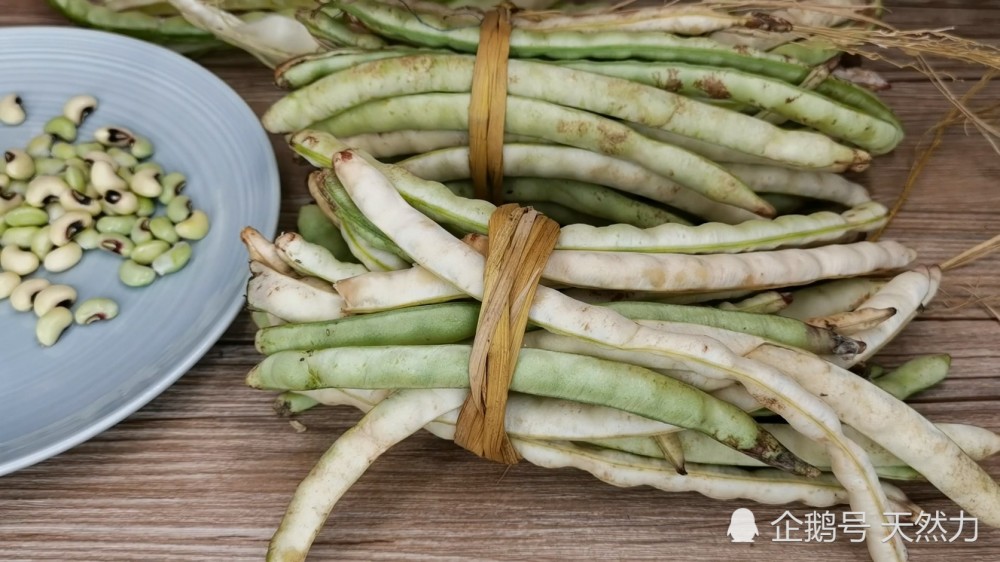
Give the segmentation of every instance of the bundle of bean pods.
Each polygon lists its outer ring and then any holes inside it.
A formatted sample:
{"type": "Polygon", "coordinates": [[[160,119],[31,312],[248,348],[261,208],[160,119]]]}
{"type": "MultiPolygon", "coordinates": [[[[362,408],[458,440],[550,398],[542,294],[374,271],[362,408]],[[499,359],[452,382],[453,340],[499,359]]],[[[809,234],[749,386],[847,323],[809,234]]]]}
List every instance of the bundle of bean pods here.
{"type": "MultiPolygon", "coordinates": [[[[904,560],[907,552],[886,514],[921,511],[891,481],[924,479],[985,525],[1000,525],[1000,487],[977,463],[1000,450],[1000,436],[969,425],[932,423],[903,402],[908,396],[939,382],[949,370],[947,356],[922,356],[888,372],[871,361],[935,296],[942,274],[938,266],[917,264],[915,252],[893,241],[861,241],[887,221],[887,210],[841,173],[862,170],[902,141],[902,127],[890,109],[865,87],[885,85],[875,74],[839,67],[839,52],[808,29],[872,24],[865,3],[841,0],[814,11],[779,1],[752,12],[744,2],[710,2],[617,10],[514,11],[512,18],[503,157],[504,199],[539,209],[563,225],[529,312],[530,322],[510,387],[505,427],[520,458],[543,467],[577,467],[619,487],[640,485],[776,504],[794,502],[820,507],[846,503],[870,525],[865,541],[874,560],[904,560]]],[[[482,10],[413,1],[337,0],[283,13],[275,3],[176,1],[117,3],[82,2],[90,15],[130,8],[158,18],[169,12],[276,67],[277,85],[293,90],[267,110],[262,123],[318,169],[308,178],[315,205],[301,209],[298,233],[284,233],[271,242],[249,228],[243,235],[251,258],[247,302],[259,327],[256,346],[266,357],[246,377],[254,388],[282,391],[277,405],[287,413],[323,404],[351,405],[368,413],[333,445],[302,483],[269,547],[271,560],[302,560],[336,502],[379,455],[419,429],[453,440],[458,412],[469,392],[469,362],[484,290],[484,242],[495,204],[470,197],[468,114],[482,10]],[[238,10],[271,10],[256,17],[238,10]]]]}

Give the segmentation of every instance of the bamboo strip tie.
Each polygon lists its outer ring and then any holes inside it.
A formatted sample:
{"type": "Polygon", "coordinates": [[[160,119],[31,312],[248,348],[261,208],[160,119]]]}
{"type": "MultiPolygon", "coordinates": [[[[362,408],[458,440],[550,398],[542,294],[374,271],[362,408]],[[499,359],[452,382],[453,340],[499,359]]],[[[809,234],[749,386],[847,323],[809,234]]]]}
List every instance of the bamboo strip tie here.
{"type": "Polygon", "coordinates": [[[503,147],[507,92],[509,45],[512,28],[511,19],[512,5],[502,4],[486,13],[480,27],[480,38],[474,66],[469,109],[469,163],[476,197],[499,204],[502,200],[503,178],[503,147]]]}
{"type": "Polygon", "coordinates": [[[515,464],[519,459],[506,433],[504,424],[509,386],[512,380],[528,319],[528,315],[545,263],[555,246],[559,231],[559,224],[532,209],[510,204],[499,207],[491,216],[489,223],[488,253],[484,273],[484,294],[469,364],[470,393],[460,411],[455,436],[456,443],[479,456],[505,464],[515,464]]]}

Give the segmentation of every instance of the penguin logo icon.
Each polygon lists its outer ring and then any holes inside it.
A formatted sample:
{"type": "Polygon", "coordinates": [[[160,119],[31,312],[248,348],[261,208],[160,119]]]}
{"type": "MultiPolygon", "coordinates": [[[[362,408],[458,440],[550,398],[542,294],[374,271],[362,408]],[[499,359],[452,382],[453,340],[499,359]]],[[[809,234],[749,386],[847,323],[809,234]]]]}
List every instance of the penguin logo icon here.
{"type": "Polygon", "coordinates": [[[727,532],[727,536],[731,537],[731,541],[735,543],[753,543],[755,538],[759,533],[755,520],[755,516],[749,509],[743,508],[739,508],[734,511],[731,518],[731,522],[727,532]]]}

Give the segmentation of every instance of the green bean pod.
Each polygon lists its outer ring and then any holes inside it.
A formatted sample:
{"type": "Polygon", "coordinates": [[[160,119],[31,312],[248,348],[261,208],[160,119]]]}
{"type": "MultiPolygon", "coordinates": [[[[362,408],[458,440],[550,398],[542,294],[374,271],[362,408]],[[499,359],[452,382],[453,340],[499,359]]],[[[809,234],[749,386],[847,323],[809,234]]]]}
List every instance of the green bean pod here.
{"type": "MultiPolygon", "coordinates": [[[[769,434],[763,431],[745,413],[694,388],[639,367],[562,353],[526,349],[521,351],[511,386],[512,391],[614,407],[662,422],[698,430],[769,465],[801,474],[816,474],[815,469],[794,457],[769,434]]],[[[307,352],[283,351],[269,356],[248,374],[247,382],[251,387],[281,390],[310,390],[324,388],[467,388],[470,347],[457,345],[438,346],[346,347],[307,352]]]]}

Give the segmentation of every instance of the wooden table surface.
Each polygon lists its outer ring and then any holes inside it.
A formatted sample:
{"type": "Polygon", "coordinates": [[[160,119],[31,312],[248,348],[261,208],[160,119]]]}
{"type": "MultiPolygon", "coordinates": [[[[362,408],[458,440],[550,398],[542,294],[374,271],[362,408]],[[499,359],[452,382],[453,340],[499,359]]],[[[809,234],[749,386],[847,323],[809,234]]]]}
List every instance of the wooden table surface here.
{"type": "MultiPolygon", "coordinates": [[[[173,387],[112,429],[63,454],[0,479],[0,560],[260,560],[297,484],[332,442],[360,416],[351,409],[316,409],[299,417],[309,431],[299,433],[271,411],[272,394],[247,389],[242,382],[246,371],[259,359],[252,346],[253,326],[242,313],[219,343],[173,387]]],[[[716,501],[693,494],[668,494],[650,489],[616,489],[580,471],[539,469],[524,463],[509,469],[483,461],[422,431],[383,456],[340,502],[314,546],[311,559],[509,559],[808,560],[866,560],[866,548],[841,536],[831,544],[773,542],[776,530],[771,524],[786,508],[757,506],[744,501],[716,501]],[[731,544],[726,534],[732,512],[741,506],[753,509],[762,533],[754,544],[731,544]]],[[[938,301],[880,356],[883,363],[893,366],[918,353],[949,352],[954,358],[950,379],[915,399],[916,407],[934,421],[972,423],[1000,432],[1000,322],[975,300],[1000,297],[999,254],[947,275],[938,301]]],[[[1000,159],[975,132],[952,127],[889,235],[919,250],[921,262],[936,263],[1000,232],[1000,159]]],[[[910,139],[893,154],[880,158],[863,178],[881,202],[891,203],[903,183],[919,137],[948,111],[948,105],[928,81],[912,71],[888,70],[894,88],[884,96],[905,122],[910,139]]],[[[906,27],[955,27],[958,34],[995,43],[1000,39],[1000,1],[887,1],[893,22],[906,27]]],[[[266,69],[246,56],[227,56],[203,62],[235,88],[259,114],[279,96],[266,69]]],[[[1000,560],[1000,530],[980,528],[974,543],[968,531],[954,543],[910,543],[913,560],[1000,560]]],[[[293,228],[296,209],[308,200],[303,183],[307,168],[292,162],[289,151],[275,138],[283,182],[282,228],[293,228]]],[[[0,26],[64,23],[39,0],[4,0],[0,2],[0,26]]],[[[958,517],[958,508],[927,485],[903,486],[922,508],[958,517]]],[[[959,79],[976,79],[979,70],[945,64],[943,68],[959,79]]],[[[788,508],[799,520],[816,511],[795,504],[788,508]]],[[[993,476],[1000,477],[1000,460],[984,463],[993,476]]],[[[950,84],[959,93],[972,81],[950,84]]],[[[986,91],[995,102],[999,88],[986,91]]]]}

